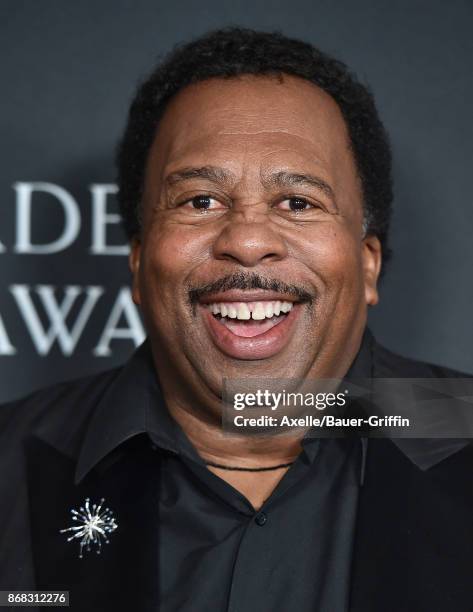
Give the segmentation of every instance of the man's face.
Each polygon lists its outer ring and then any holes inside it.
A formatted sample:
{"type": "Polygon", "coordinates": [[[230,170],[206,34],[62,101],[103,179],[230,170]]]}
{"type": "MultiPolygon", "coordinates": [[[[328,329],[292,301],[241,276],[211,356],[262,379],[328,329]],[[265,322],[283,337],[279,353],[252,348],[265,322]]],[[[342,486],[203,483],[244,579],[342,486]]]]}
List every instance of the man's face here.
{"type": "Polygon", "coordinates": [[[142,236],[134,243],[130,260],[134,279],[133,295],[143,312],[158,369],[201,398],[220,396],[223,377],[237,378],[254,377],[289,378],[344,376],[356,352],[366,321],[366,306],[377,302],[376,284],[380,263],[379,241],[373,237],[363,238],[362,194],[346,127],[338,106],[327,94],[307,81],[285,75],[283,79],[250,76],[231,79],[214,79],[187,87],[172,100],[162,118],[148,159],[143,200],[142,236]]]}

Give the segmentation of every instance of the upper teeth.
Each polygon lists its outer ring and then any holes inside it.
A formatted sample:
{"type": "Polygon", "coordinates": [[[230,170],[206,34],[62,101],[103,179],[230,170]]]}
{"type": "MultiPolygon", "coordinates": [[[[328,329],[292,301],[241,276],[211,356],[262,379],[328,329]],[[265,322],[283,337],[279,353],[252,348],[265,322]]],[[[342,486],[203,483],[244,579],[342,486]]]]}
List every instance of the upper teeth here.
{"type": "Polygon", "coordinates": [[[271,318],[274,316],[278,316],[282,313],[288,313],[293,307],[293,303],[288,301],[259,301],[255,302],[239,302],[225,303],[221,302],[210,304],[209,308],[214,315],[219,314],[223,317],[235,318],[241,320],[248,320],[252,318],[254,320],[262,320],[266,318],[271,318]]]}

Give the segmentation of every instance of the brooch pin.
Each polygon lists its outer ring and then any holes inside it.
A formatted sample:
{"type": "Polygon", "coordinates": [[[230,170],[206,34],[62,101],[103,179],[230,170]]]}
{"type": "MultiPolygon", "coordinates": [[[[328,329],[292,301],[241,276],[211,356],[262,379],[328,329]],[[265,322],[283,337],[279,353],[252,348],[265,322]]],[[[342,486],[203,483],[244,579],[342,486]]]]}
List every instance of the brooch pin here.
{"type": "Polygon", "coordinates": [[[79,510],[71,509],[72,521],[78,521],[76,525],[60,530],[60,533],[72,532],[73,534],[66,539],[69,542],[75,539],[80,539],[80,545],[79,558],[83,558],[83,547],[90,553],[91,547],[96,546],[96,553],[100,554],[102,546],[102,540],[109,544],[108,534],[114,531],[118,526],[112,512],[109,508],[101,509],[105,500],[102,498],[99,504],[90,505],[90,498],[86,498],[84,506],[80,506],[79,510]]]}

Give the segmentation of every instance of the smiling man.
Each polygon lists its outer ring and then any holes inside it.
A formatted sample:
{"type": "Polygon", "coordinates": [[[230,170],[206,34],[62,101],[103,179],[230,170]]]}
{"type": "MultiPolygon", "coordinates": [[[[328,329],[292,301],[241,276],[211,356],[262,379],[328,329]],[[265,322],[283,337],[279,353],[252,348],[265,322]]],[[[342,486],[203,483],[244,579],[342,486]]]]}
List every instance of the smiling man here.
{"type": "Polygon", "coordinates": [[[3,409],[2,481],[1,589],[69,590],[71,607],[76,610],[123,610],[384,612],[470,610],[473,489],[471,485],[472,451],[465,439],[379,440],[354,437],[317,437],[305,428],[286,435],[230,433],[221,427],[224,380],[292,380],[459,377],[457,372],[396,356],[378,345],[366,326],[368,307],[378,303],[377,278],[388,255],[387,236],[392,197],[389,144],[370,93],[341,64],[310,45],[275,34],[227,28],[176,49],[140,87],[131,108],[118,159],[120,199],[124,221],[130,240],[134,299],[142,311],[149,337],[123,368],[39,392],[3,409]]]}

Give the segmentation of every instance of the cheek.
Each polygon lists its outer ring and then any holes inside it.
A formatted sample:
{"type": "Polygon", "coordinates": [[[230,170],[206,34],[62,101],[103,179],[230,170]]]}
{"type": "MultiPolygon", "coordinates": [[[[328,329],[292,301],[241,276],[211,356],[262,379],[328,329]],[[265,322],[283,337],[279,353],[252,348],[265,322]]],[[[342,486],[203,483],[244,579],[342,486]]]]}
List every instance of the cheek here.
{"type": "Polygon", "coordinates": [[[188,227],[172,223],[162,223],[159,227],[151,228],[143,240],[139,280],[142,310],[148,327],[152,326],[159,334],[179,333],[191,322],[188,304],[187,286],[193,271],[205,261],[209,250],[208,239],[199,228],[188,227]]]}
{"type": "Polygon", "coordinates": [[[182,284],[194,268],[205,259],[208,249],[206,237],[196,228],[189,228],[176,224],[163,224],[159,231],[150,232],[148,238],[145,242],[143,255],[144,263],[144,280],[148,282],[157,283],[164,289],[178,291],[182,288],[182,284]]]}
{"type": "Polygon", "coordinates": [[[330,226],[314,228],[301,234],[293,244],[294,256],[319,277],[327,287],[345,285],[352,286],[359,283],[362,269],[361,260],[361,244],[357,236],[346,228],[330,226]]]}

